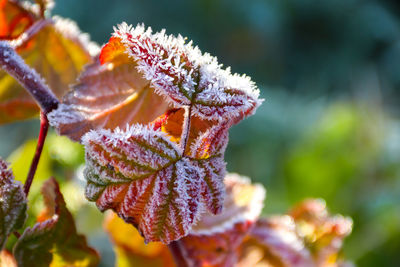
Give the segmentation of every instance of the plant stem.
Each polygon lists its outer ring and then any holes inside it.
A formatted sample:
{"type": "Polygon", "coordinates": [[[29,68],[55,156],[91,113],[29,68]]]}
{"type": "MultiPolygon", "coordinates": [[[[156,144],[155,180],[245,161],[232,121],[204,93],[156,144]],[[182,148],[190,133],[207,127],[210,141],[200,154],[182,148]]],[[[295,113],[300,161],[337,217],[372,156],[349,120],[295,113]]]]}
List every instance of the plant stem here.
{"type": "Polygon", "coordinates": [[[44,82],[36,71],[28,66],[24,61],[15,51],[11,45],[6,41],[0,41],[0,67],[2,68],[13,77],[27,90],[40,106],[41,110],[44,114],[47,114],[58,106],[59,102],[53,93],[49,88],[44,82]]]}
{"type": "Polygon", "coordinates": [[[16,39],[10,41],[10,46],[11,46],[15,49],[19,48],[20,47],[30,40],[33,36],[46,26],[53,23],[54,22],[50,19],[41,19],[37,21],[32,25],[23,33],[16,39]]]}
{"type": "Polygon", "coordinates": [[[175,263],[177,266],[178,267],[189,267],[189,266],[184,257],[182,253],[182,251],[180,247],[179,241],[172,241],[168,246],[168,247],[170,251],[173,256],[175,263]]]}
{"type": "Polygon", "coordinates": [[[46,138],[49,126],[49,123],[46,114],[43,113],[45,112],[41,112],[40,117],[41,119],[39,136],[38,138],[37,145],[34,157],[33,157],[32,161],[26,181],[24,185],[24,192],[26,196],[28,196],[31,185],[38,165],[39,161],[43,148],[44,143],[46,138]]]}
{"type": "Polygon", "coordinates": [[[184,119],[182,128],[182,132],[180,140],[180,145],[183,151],[183,155],[185,155],[187,145],[190,133],[191,119],[191,106],[189,107],[185,107],[184,119]]]}

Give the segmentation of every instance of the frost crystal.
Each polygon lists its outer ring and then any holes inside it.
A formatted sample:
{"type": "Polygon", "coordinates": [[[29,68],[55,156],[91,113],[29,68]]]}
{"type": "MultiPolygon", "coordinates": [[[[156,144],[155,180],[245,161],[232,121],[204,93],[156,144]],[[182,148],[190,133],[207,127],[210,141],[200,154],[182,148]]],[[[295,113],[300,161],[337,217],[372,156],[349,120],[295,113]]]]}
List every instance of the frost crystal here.
{"type": "Polygon", "coordinates": [[[23,192],[21,183],[15,181],[11,170],[8,169],[8,164],[0,158],[0,249],[2,249],[9,235],[14,231],[22,227],[25,221],[26,217],[26,198],[24,192],[23,192]]]}
{"type": "Polygon", "coordinates": [[[218,233],[222,233],[231,229],[238,223],[245,223],[249,222],[254,223],[258,218],[262,210],[266,192],[263,186],[259,184],[252,185],[249,178],[241,176],[237,174],[232,173],[225,176],[225,184],[227,192],[224,204],[224,209],[221,214],[215,215],[205,214],[197,225],[194,226],[191,232],[192,235],[212,235],[218,233]]]}
{"type": "Polygon", "coordinates": [[[125,44],[127,51],[132,58],[137,61],[139,71],[143,73],[144,77],[149,80],[159,94],[163,95],[175,107],[192,106],[194,114],[205,119],[222,121],[227,119],[244,117],[252,114],[262,101],[259,97],[259,91],[249,77],[231,73],[229,68],[223,69],[215,57],[211,57],[208,53],[202,54],[198,47],[193,47],[191,42],[187,43],[182,36],[175,37],[171,35],[166,35],[165,30],[153,34],[151,28],[145,29],[142,24],[135,27],[123,23],[115,29],[113,36],[119,38],[125,44]]]}

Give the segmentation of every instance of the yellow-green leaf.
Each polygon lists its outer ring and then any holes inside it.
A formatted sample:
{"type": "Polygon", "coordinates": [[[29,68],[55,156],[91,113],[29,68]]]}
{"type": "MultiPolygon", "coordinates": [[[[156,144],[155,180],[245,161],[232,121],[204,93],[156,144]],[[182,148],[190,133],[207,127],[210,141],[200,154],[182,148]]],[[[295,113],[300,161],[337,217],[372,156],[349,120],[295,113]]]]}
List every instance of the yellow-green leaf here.
{"type": "Polygon", "coordinates": [[[152,242],[146,245],[143,238],[139,233],[132,225],[125,222],[114,213],[109,213],[106,218],[104,225],[105,230],[107,231],[114,245],[114,249],[116,254],[116,267],[139,267],[143,266],[150,267],[171,267],[175,266],[172,256],[167,246],[159,242],[152,242]]]}
{"type": "Polygon", "coordinates": [[[50,266],[54,267],[69,266],[78,266],[82,267],[97,266],[99,263],[99,257],[96,251],[88,246],[86,239],[83,235],[78,234],[75,225],[73,217],[66,207],[66,204],[55,179],[51,178],[43,184],[42,191],[46,208],[38,218],[38,222],[32,227],[28,227],[21,236],[14,247],[14,255],[20,267],[39,267],[50,266]]]}

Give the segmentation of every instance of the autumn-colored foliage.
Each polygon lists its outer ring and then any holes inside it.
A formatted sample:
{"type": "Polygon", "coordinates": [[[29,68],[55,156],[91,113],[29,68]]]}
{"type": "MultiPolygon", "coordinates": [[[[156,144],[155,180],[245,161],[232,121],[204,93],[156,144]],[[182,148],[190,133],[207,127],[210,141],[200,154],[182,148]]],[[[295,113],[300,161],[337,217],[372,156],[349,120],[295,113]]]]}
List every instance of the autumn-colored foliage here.
{"type": "Polygon", "coordinates": [[[95,44],[90,43],[86,35],[81,34],[73,22],[57,17],[49,17],[51,1],[38,1],[34,4],[0,0],[0,66],[4,69],[0,75],[0,124],[32,117],[41,107],[41,127],[37,148],[24,187],[14,181],[13,173],[4,161],[0,159],[0,247],[4,248],[11,233],[16,239],[12,254],[4,249],[0,255],[1,264],[24,266],[98,266],[99,255],[78,232],[74,218],[55,178],[50,178],[41,185],[45,208],[37,217],[35,223],[24,225],[27,220],[27,199],[50,124],[58,133],[82,144],[85,150],[85,166],[82,174],[86,182],[85,197],[96,205],[101,212],[110,210],[104,225],[115,247],[117,266],[323,266],[343,266],[344,262],[340,254],[342,240],[351,232],[352,220],[340,216],[330,217],[324,203],[317,200],[309,200],[296,207],[286,215],[260,218],[266,192],[263,186],[251,183],[250,179],[236,174],[227,174],[224,158],[230,128],[255,112],[263,101],[254,82],[246,75],[232,74],[230,68],[223,68],[216,58],[204,52],[181,36],[167,35],[165,30],[156,33],[143,25],[131,26],[123,23],[114,28],[112,36],[99,53],[95,44]]]}
{"type": "MultiPolygon", "coordinates": [[[[43,17],[44,15],[37,9],[33,6],[28,4],[22,5],[17,1],[8,1],[2,0],[0,3],[0,40],[8,40],[14,43],[17,48],[17,51],[29,66],[35,69],[45,80],[52,89],[54,94],[59,97],[63,96],[68,90],[68,86],[75,81],[79,73],[84,65],[92,61],[92,57],[96,51],[96,45],[90,42],[87,35],[82,34],[73,21],[55,16],[51,18],[43,17]],[[43,28],[28,40],[22,40],[26,37],[22,34],[29,30],[29,26],[33,28],[38,26],[43,28]]],[[[21,85],[4,71],[0,71],[0,123],[13,122],[11,121],[26,119],[38,114],[39,109],[33,98],[24,89],[21,85]]]]}

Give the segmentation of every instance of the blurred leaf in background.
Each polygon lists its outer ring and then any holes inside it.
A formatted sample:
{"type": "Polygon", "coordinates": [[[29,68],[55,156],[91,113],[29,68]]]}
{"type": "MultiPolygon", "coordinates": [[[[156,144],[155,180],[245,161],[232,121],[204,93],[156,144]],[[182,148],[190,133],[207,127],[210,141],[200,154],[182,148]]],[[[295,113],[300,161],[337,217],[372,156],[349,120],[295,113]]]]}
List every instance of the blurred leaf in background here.
{"type": "Polygon", "coordinates": [[[142,266],[153,267],[174,267],[175,265],[172,257],[167,246],[160,242],[152,242],[145,244],[144,239],[139,233],[135,227],[126,223],[113,212],[108,212],[108,213],[104,222],[104,228],[108,233],[114,245],[114,249],[116,256],[115,267],[138,267],[142,266]]]}

